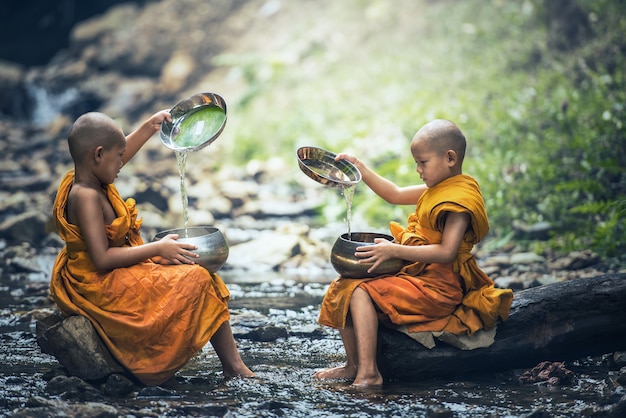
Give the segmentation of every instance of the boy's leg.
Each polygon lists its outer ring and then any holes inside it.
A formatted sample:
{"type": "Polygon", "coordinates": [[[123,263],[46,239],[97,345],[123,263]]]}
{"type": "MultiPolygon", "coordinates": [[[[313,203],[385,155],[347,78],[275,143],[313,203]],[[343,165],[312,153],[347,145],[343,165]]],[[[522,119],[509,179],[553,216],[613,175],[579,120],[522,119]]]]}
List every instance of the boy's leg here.
{"type": "Polygon", "coordinates": [[[318,371],[313,376],[318,379],[353,379],[355,378],[358,366],[358,360],[355,336],[350,313],[348,315],[345,328],[339,330],[346,353],[346,364],[343,366],[325,369],[318,371]]]}
{"type": "Polygon", "coordinates": [[[382,386],[383,380],[377,365],[376,360],[378,324],[378,317],[373,303],[368,293],[364,290],[357,287],[352,295],[350,303],[350,309],[353,323],[355,340],[357,349],[358,363],[358,370],[352,386],[359,387],[363,387],[382,386]]]}
{"type": "Polygon", "coordinates": [[[210,341],[215,350],[222,365],[224,376],[229,377],[241,376],[248,377],[254,376],[254,373],[246,366],[241,358],[233,336],[229,321],[225,321],[218,329],[213,336],[210,341]]]}

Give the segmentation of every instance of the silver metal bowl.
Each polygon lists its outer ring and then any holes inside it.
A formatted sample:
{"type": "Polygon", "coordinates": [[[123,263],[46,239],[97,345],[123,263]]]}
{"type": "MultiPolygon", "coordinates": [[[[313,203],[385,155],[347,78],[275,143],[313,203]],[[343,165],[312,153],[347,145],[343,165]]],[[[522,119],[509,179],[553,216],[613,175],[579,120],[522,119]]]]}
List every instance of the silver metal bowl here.
{"type": "Polygon", "coordinates": [[[158,240],[169,234],[177,234],[179,237],[178,241],[196,245],[199,248],[193,252],[199,253],[199,258],[193,258],[193,261],[207,269],[210,273],[215,273],[224,265],[228,258],[229,252],[229,247],[227,242],[220,230],[214,227],[204,226],[192,226],[187,228],[187,235],[185,235],[185,228],[164,230],[156,234],[152,241],[158,240]]]}
{"type": "Polygon", "coordinates": [[[395,240],[392,236],[385,234],[369,232],[353,232],[350,234],[346,233],[337,238],[331,250],[331,255],[330,260],[333,267],[340,276],[347,278],[368,278],[397,273],[405,264],[403,260],[399,259],[393,259],[387,260],[380,264],[373,272],[369,273],[367,271],[374,263],[359,263],[360,259],[355,256],[356,248],[361,246],[374,245],[374,239],[379,238],[383,238],[391,241],[395,240]]]}
{"type": "Polygon", "coordinates": [[[361,181],[361,174],[355,165],[346,160],[335,161],[336,154],[320,148],[306,146],[308,147],[302,147],[297,150],[298,163],[301,170],[312,179],[323,185],[340,189],[344,189],[355,185],[361,181]]]}
{"type": "Polygon", "coordinates": [[[199,93],[177,103],[170,111],[172,118],[171,122],[164,120],[161,125],[160,136],[162,143],[167,147],[175,151],[184,152],[196,151],[209,145],[220,135],[224,128],[227,118],[227,110],[226,103],[222,97],[213,93],[199,93]]]}

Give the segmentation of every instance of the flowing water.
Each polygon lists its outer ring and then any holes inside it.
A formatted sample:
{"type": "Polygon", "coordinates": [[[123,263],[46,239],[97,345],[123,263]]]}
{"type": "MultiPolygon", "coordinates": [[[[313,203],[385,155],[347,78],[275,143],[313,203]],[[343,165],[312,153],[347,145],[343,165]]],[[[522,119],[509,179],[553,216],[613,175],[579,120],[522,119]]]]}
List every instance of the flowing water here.
{"type": "MultiPolygon", "coordinates": [[[[243,417],[527,417],[560,417],[603,416],[604,408],[617,402],[625,390],[615,382],[615,374],[603,356],[565,363],[579,378],[572,386],[521,385],[517,379],[522,370],[488,373],[489,365],[485,364],[486,374],[446,380],[435,380],[425,376],[416,376],[414,382],[391,382],[380,390],[352,392],[344,381],[319,382],[311,379],[315,369],[342,364],[345,360],[343,348],[338,332],[316,324],[320,303],[330,277],[311,278],[271,274],[241,274],[225,271],[222,275],[231,292],[231,322],[243,359],[257,374],[259,378],[222,380],[220,363],[211,346],[207,346],[178,373],[176,382],[168,387],[139,389],[124,397],[103,397],[99,402],[115,407],[121,416],[177,417],[198,416],[243,417]],[[255,338],[251,331],[267,325],[281,331],[276,338],[255,338]]],[[[47,375],[58,366],[56,359],[40,352],[34,336],[35,318],[54,308],[47,296],[48,278],[44,275],[17,276],[4,273],[0,276],[0,416],[14,416],[16,410],[22,410],[22,416],[41,416],[28,411],[42,399],[55,399],[69,406],[85,403],[61,395],[53,396],[46,392],[47,375]]]]}
{"type": "Polygon", "coordinates": [[[347,228],[348,240],[351,240],[351,230],[352,210],[351,212],[353,197],[356,189],[356,185],[347,187],[342,190],[342,193],[346,202],[346,216],[347,228]]]}
{"type": "Polygon", "coordinates": [[[188,233],[188,199],[185,182],[186,170],[187,152],[179,151],[175,151],[176,156],[178,169],[180,177],[180,187],[182,203],[184,226],[185,233],[184,237],[187,237],[188,233]]]}

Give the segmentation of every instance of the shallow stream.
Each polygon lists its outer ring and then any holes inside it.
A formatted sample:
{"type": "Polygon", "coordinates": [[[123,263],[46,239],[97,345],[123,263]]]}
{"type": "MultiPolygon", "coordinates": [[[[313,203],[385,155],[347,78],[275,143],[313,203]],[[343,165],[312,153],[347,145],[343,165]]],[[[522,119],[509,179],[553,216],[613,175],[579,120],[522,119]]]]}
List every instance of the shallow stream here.
{"type": "MultiPolygon", "coordinates": [[[[258,378],[222,380],[219,362],[210,344],[178,373],[177,381],[168,387],[141,389],[121,398],[104,397],[100,402],[112,406],[127,416],[314,417],[517,417],[525,416],[544,417],[605,416],[603,412],[623,395],[623,388],[614,382],[614,374],[603,357],[585,359],[565,365],[577,375],[577,382],[570,386],[522,385],[517,381],[522,370],[466,377],[462,380],[433,380],[425,376],[410,383],[391,382],[381,390],[359,392],[348,389],[347,382],[318,382],[310,378],[316,369],[340,364],[344,361],[342,345],[337,332],[317,325],[316,321],[320,303],[329,278],[309,279],[276,275],[251,276],[222,274],[232,293],[231,307],[233,328],[245,362],[258,374],[258,378]],[[273,326],[282,337],[275,339],[251,338],[250,330],[267,325],[273,326]]],[[[34,336],[34,320],[53,308],[47,297],[47,278],[36,274],[18,276],[3,274],[0,281],[0,416],[42,416],[27,414],[34,398],[58,399],[66,405],[77,402],[50,395],[46,390],[47,374],[58,367],[56,359],[40,352],[34,336]]]]}

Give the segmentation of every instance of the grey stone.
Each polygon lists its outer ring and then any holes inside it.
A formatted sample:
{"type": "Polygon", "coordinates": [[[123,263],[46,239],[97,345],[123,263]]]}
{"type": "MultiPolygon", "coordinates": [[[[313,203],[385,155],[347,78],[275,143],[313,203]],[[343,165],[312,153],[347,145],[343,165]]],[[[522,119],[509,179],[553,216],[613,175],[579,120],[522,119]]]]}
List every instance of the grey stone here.
{"type": "Polygon", "coordinates": [[[114,373],[124,374],[128,373],[112,356],[88,319],[80,315],[72,316],[63,319],[56,315],[52,315],[38,322],[36,332],[38,344],[43,352],[54,356],[68,372],[71,376],[76,376],[87,381],[101,381],[114,373]]]}

